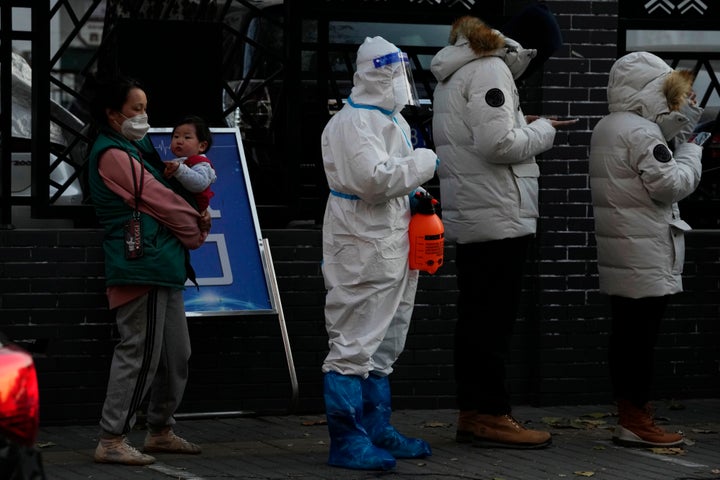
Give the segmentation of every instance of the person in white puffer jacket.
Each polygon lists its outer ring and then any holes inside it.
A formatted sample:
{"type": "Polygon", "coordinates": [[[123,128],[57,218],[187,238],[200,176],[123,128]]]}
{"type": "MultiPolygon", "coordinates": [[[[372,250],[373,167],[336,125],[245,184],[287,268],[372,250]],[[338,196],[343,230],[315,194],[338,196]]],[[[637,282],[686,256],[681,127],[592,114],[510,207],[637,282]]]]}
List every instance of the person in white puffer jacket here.
{"type": "Polygon", "coordinates": [[[702,146],[687,141],[703,111],[695,105],[692,72],[673,69],[662,59],[648,52],[634,52],[617,59],[610,71],[607,93],[610,113],[598,122],[592,133],[589,165],[597,250],[600,291],[610,296],[612,323],[609,347],[609,365],[614,397],[618,404],[619,422],[613,436],[613,442],[627,446],[675,446],[684,443],[681,434],[667,432],[654,424],[650,402],[653,368],[653,354],[660,322],[671,295],[682,291],[682,273],[684,258],[684,232],[691,229],[680,217],[677,202],[692,193],[700,183],[702,146]]]}
{"type": "MultiPolygon", "coordinates": [[[[458,315],[455,335],[454,368],[459,412],[456,441],[485,447],[541,448],[551,444],[550,432],[528,429],[512,417],[509,393],[506,386],[505,363],[519,304],[524,266],[531,240],[536,231],[538,213],[538,179],[540,172],[534,156],[552,148],[557,127],[573,124],[575,120],[560,121],[523,115],[515,80],[522,76],[537,53],[535,49],[527,49],[475,17],[467,16],[457,20],[451,29],[450,44],[435,55],[431,63],[431,70],[438,81],[434,94],[433,135],[440,163],[438,171],[445,239],[456,244],[457,283],[459,288],[458,315]]],[[[552,14],[540,7],[522,13],[528,28],[540,42],[549,36],[544,31],[559,30],[552,14]]]]}

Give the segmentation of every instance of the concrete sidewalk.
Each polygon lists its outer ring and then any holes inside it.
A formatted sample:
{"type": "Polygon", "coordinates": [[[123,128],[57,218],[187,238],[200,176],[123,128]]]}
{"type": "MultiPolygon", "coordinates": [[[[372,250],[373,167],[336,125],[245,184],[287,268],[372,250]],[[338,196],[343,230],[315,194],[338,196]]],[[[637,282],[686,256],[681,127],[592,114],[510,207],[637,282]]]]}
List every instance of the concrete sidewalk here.
{"type": "MultiPolygon", "coordinates": [[[[197,456],[157,455],[157,463],[144,467],[95,464],[91,458],[97,441],[97,426],[42,427],[38,441],[44,460],[46,473],[49,480],[126,479],[172,479],[195,480],[218,479],[255,479],[268,480],[291,479],[439,479],[526,480],[588,478],[622,480],[720,480],[720,399],[701,399],[675,402],[656,402],[658,423],[667,429],[684,431],[687,439],[685,448],[660,450],[615,447],[610,441],[611,431],[616,422],[615,408],[609,405],[550,407],[515,407],[514,416],[531,428],[551,429],[553,436],[553,446],[540,450],[483,449],[454,443],[456,410],[406,410],[393,412],[392,422],[404,435],[422,437],[432,445],[433,456],[418,460],[399,460],[396,470],[389,472],[374,472],[345,470],[327,466],[328,435],[323,416],[273,416],[184,420],[177,424],[177,433],[203,446],[203,453],[197,456]]],[[[145,431],[133,431],[129,437],[135,446],[141,446],[145,431]]]]}

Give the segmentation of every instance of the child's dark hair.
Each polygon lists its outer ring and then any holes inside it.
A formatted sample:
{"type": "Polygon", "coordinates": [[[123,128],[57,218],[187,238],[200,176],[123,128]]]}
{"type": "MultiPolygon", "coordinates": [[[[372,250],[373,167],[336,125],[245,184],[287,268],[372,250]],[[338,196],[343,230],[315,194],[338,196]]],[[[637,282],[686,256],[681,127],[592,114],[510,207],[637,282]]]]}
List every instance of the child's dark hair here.
{"type": "Polygon", "coordinates": [[[192,115],[184,117],[174,125],[172,133],[174,133],[178,127],[184,125],[193,125],[195,128],[198,141],[207,143],[206,153],[212,147],[212,135],[207,122],[203,118],[192,115]]]}

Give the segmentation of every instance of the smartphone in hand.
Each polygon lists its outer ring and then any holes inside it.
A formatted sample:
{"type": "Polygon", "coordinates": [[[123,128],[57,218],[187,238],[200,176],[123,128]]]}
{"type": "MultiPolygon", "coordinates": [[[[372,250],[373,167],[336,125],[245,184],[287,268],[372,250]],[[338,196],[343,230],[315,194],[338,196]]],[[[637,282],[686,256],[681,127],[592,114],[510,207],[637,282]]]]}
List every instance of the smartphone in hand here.
{"type": "Polygon", "coordinates": [[[702,146],[709,140],[711,136],[711,132],[696,132],[698,133],[694,133],[689,139],[688,142],[690,143],[694,143],[700,146],[702,146]]]}

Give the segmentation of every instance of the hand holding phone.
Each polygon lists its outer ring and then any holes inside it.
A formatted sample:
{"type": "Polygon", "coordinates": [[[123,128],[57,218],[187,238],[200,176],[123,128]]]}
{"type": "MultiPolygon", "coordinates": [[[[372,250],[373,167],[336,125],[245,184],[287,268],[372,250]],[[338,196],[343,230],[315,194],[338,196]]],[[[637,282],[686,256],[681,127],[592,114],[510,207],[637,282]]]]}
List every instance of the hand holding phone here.
{"type": "Polygon", "coordinates": [[[698,144],[696,145],[702,146],[709,140],[711,136],[711,132],[698,132],[691,135],[691,136],[688,141],[688,142],[698,144]]]}

